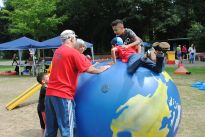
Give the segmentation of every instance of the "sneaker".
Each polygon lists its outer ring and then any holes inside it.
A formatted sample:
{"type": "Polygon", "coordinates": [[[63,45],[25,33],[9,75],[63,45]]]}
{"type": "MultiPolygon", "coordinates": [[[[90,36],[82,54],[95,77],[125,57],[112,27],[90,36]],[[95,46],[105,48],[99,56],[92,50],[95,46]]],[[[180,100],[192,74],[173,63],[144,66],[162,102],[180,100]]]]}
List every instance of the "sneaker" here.
{"type": "Polygon", "coordinates": [[[168,50],[170,47],[169,43],[165,42],[154,42],[156,43],[152,43],[154,44],[152,45],[155,50],[159,50],[160,51],[164,50],[168,50]]]}
{"type": "Polygon", "coordinates": [[[160,42],[160,45],[159,46],[163,49],[169,49],[170,47],[169,43],[165,42],[160,42]]]}

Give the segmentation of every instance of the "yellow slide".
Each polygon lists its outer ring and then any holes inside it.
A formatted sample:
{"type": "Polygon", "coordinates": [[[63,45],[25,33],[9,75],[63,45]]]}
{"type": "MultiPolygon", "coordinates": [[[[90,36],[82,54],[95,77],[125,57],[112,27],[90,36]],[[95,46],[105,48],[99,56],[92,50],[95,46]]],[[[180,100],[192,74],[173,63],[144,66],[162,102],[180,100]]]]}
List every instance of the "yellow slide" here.
{"type": "Polygon", "coordinates": [[[31,95],[40,90],[41,86],[41,84],[37,83],[35,84],[20,95],[16,98],[7,104],[6,107],[8,110],[11,110],[17,106],[25,100],[31,96],[31,95]]]}

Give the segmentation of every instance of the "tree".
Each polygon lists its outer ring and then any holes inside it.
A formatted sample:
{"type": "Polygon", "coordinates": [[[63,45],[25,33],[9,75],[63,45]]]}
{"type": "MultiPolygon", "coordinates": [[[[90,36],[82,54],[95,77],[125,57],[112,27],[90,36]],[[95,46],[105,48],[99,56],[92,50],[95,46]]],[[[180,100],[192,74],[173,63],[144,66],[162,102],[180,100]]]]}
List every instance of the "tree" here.
{"type": "Polygon", "coordinates": [[[97,53],[101,53],[110,52],[111,44],[110,46],[110,41],[111,39],[114,35],[112,31],[112,29],[110,25],[111,21],[115,19],[116,16],[117,18],[119,8],[117,8],[118,4],[117,1],[119,0],[108,0],[110,1],[104,0],[72,0],[66,1],[68,0],[64,0],[59,3],[58,12],[59,15],[63,15],[61,14],[67,15],[70,19],[65,22],[64,29],[70,28],[74,30],[75,30],[79,37],[80,37],[95,44],[95,48],[94,48],[97,53]]]}
{"type": "Polygon", "coordinates": [[[57,17],[56,12],[56,8],[57,0],[23,0],[19,1],[13,0],[9,0],[4,4],[8,5],[7,4],[11,6],[13,8],[7,11],[9,11],[9,19],[11,23],[9,26],[9,32],[13,34],[20,35],[28,35],[38,40],[40,39],[44,39],[49,37],[55,35],[54,31],[55,32],[60,24],[64,23],[63,22],[66,18],[65,16],[59,17],[57,17]]]}
{"type": "Polygon", "coordinates": [[[2,9],[1,11],[0,9],[0,31],[1,29],[0,34],[1,36],[0,43],[6,40],[7,38],[8,36],[9,38],[8,33],[9,20],[8,15],[9,17],[9,12],[6,10],[2,9]]]}
{"type": "Polygon", "coordinates": [[[205,46],[204,48],[205,42],[205,27],[198,22],[192,22],[191,27],[188,32],[188,36],[192,38],[193,43],[195,44],[198,51],[205,51],[205,46]]]}

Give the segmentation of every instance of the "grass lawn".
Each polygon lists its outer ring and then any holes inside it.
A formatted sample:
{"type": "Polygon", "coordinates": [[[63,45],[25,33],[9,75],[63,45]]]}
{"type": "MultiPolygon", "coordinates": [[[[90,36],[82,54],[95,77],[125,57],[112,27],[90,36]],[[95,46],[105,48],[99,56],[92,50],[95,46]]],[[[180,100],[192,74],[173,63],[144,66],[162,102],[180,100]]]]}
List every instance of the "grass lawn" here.
{"type": "Polygon", "coordinates": [[[11,59],[0,59],[0,62],[4,62],[13,61],[11,59]]]}
{"type": "MultiPolygon", "coordinates": [[[[205,74],[205,67],[187,67],[185,68],[193,74],[205,74]]],[[[176,69],[176,67],[166,67],[165,70],[170,74],[172,74],[176,69]]],[[[180,76],[182,76],[181,74],[180,76]]]]}
{"type": "Polygon", "coordinates": [[[178,132],[177,137],[205,137],[204,129],[205,125],[205,91],[196,89],[196,88],[191,87],[191,83],[192,84],[198,81],[204,81],[205,83],[205,68],[198,67],[186,68],[193,74],[189,75],[183,75],[173,74],[176,68],[170,68],[170,67],[165,69],[170,75],[173,79],[175,83],[176,84],[180,94],[182,107],[182,117],[180,127],[178,132]]]}
{"type": "Polygon", "coordinates": [[[13,71],[15,70],[15,66],[0,66],[0,72],[13,71]]]}

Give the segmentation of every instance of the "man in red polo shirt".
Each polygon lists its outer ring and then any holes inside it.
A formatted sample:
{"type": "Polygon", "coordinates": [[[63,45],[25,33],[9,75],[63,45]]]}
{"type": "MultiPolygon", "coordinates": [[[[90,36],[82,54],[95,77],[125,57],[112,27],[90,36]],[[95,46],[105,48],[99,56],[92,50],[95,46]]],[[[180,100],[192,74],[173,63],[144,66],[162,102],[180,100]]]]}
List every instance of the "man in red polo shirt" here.
{"type": "Polygon", "coordinates": [[[55,51],[52,62],[52,69],[49,80],[48,87],[46,93],[46,99],[45,103],[46,109],[46,137],[56,137],[58,128],[60,129],[61,135],[63,137],[73,137],[73,132],[75,121],[74,122],[75,117],[74,112],[74,99],[77,85],[77,81],[79,73],[85,72],[92,73],[100,73],[106,70],[110,67],[109,65],[103,66],[96,68],[90,63],[90,61],[81,55],[80,52],[75,49],[76,37],[74,31],[70,30],[64,30],[60,36],[62,41],[62,45],[55,51]]]}

